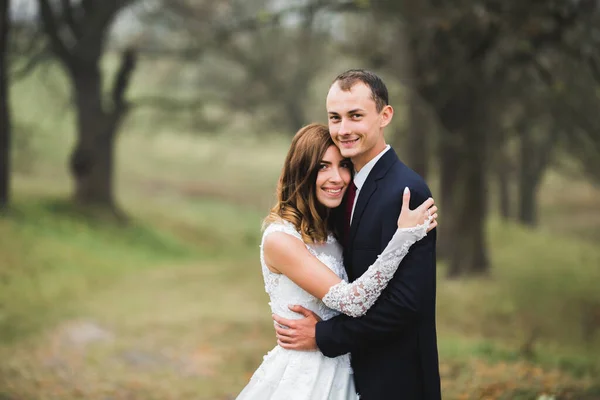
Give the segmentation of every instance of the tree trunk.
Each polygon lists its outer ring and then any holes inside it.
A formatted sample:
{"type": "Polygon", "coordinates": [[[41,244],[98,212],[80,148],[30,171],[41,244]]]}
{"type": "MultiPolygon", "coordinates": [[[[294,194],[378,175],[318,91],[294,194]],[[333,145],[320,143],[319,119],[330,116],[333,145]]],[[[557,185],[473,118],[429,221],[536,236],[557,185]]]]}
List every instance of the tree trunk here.
{"type": "Polygon", "coordinates": [[[7,78],[8,74],[7,72],[8,64],[6,59],[9,28],[9,0],[0,0],[0,212],[8,206],[10,197],[10,162],[11,130],[9,100],[8,96],[9,92],[7,78]]]}
{"type": "MultiPolygon", "coordinates": [[[[489,269],[485,228],[485,219],[487,212],[487,204],[485,149],[485,140],[486,136],[479,123],[466,127],[465,133],[466,139],[465,154],[460,160],[465,175],[462,184],[458,186],[456,196],[459,200],[455,203],[459,218],[454,225],[458,228],[453,237],[456,241],[450,248],[448,277],[453,277],[461,275],[472,275],[487,274],[489,269]]],[[[474,116],[475,120],[480,116],[474,116]]]]}
{"type": "Polygon", "coordinates": [[[408,134],[406,142],[407,149],[404,153],[406,157],[408,166],[426,180],[428,173],[429,149],[429,141],[432,136],[429,131],[431,125],[427,107],[428,92],[422,76],[423,68],[422,61],[419,56],[418,47],[419,41],[415,39],[416,34],[409,29],[402,28],[398,30],[397,38],[398,46],[402,54],[413,55],[412,57],[396,57],[394,68],[398,71],[404,71],[404,79],[408,84],[409,88],[408,97],[408,117],[409,121],[408,128],[408,134]]]}
{"type": "MultiPolygon", "coordinates": [[[[511,216],[510,177],[510,170],[507,164],[505,154],[501,154],[501,160],[496,166],[496,173],[498,186],[499,196],[499,207],[500,215],[503,220],[510,220],[511,216]]],[[[505,152],[501,150],[503,153],[505,152]]]]}
{"type": "Polygon", "coordinates": [[[457,228],[452,225],[457,221],[449,215],[458,209],[458,204],[455,204],[457,198],[453,195],[459,183],[459,171],[457,168],[460,156],[460,137],[454,132],[443,129],[440,135],[438,150],[440,177],[440,210],[444,210],[439,228],[438,245],[437,253],[440,259],[446,260],[449,256],[453,245],[453,236],[457,228]]]}
{"type": "Polygon", "coordinates": [[[549,133],[542,140],[535,141],[531,129],[525,123],[520,130],[520,160],[519,183],[519,222],[532,227],[537,226],[538,222],[537,204],[537,196],[539,187],[543,174],[547,168],[551,158],[552,150],[557,140],[560,130],[556,127],[552,127],[549,133]]]}
{"type": "Polygon", "coordinates": [[[428,143],[430,124],[428,124],[427,113],[420,99],[419,93],[413,90],[410,95],[409,106],[409,125],[407,143],[408,152],[406,152],[407,158],[407,165],[416,172],[424,179],[427,179],[428,169],[428,143]]]}
{"type": "Polygon", "coordinates": [[[285,119],[288,125],[290,135],[293,136],[302,126],[306,124],[303,107],[297,99],[283,99],[285,110],[286,110],[285,119]]]}
{"type": "Polygon", "coordinates": [[[537,202],[537,182],[530,176],[526,173],[522,173],[520,181],[520,192],[521,192],[519,204],[519,222],[530,227],[535,227],[538,223],[536,206],[537,202]]]}
{"type": "Polygon", "coordinates": [[[448,277],[452,278],[468,275],[486,274],[489,269],[485,228],[486,202],[486,194],[485,165],[480,145],[476,138],[483,139],[481,131],[465,126],[463,146],[459,151],[453,151],[445,146],[443,152],[452,152],[453,156],[446,156],[446,165],[441,168],[454,170],[453,174],[442,174],[443,200],[440,208],[446,211],[443,221],[440,226],[446,225],[440,232],[443,253],[449,264],[448,277]]]}
{"type": "Polygon", "coordinates": [[[95,205],[113,208],[114,204],[112,185],[113,163],[113,144],[114,132],[110,131],[109,117],[102,108],[101,77],[98,67],[89,65],[84,68],[79,68],[73,71],[72,78],[77,114],[77,142],[71,156],[70,166],[75,182],[74,200],[81,205],[95,205]]]}
{"type": "Polygon", "coordinates": [[[97,6],[91,7],[85,2],[79,4],[61,1],[60,16],[56,7],[48,0],[38,0],[41,19],[52,50],[70,76],[77,117],[77,141],[70,160],[70,168],[74,178],[75,188],[73,197],[76,203],[86,208],[90,206],[99,207],[121,217],[121,215],[115,204],[113,192],[114,147],[116,134],[121,121],[129,108],[124,96],[136,63],[136,54],[131,48],[123,53],[120,67],[112,86],[111,97],[103,95],[103,82],[100,62],[111,23],[117,14],[132,2],[128,1],[114,2],[98,2],[97,6]],[[70,33],[69,44],[65,39],[64,30],[70,33]]]}
{"type": "Polygon", "coordinates": [[[493,163],[492,169],[496,180],[498,193],[497,197],[498,203],[497,203],[500,216],[503,220],[510,220],[511,216],[511,200],[510,181],[512,168],[512,164],[508,152],[506,140],[506,132],[501,129],[492,130],[493,138],[490,142],[491,146],[489,150],[491,152],[493,163]]]}
{"type": "Polygon", "coordinates": [[[440,209],[444,210],[444,218],[439,227],[445,226],[440,232],[441,251],[449,263],[448,276],[452,278],[467,275],[487,274],[489,270],[485,224],[485,218],[487,213],[486,160],[486,108],[484,92],[478,85],[483,81],[473,76],[466,76],[462,83],[452,88],[451,98],[444,104],[438,107],[438,114],[442,123],[446,129],[440,142],[441,178],[442,201],[440,209]]]}
{"type": "Polygon", "coordinates": [[[112,108],[106,112],[107,107],[102,105],[102,79],[98,60],[92,65],[70,69],[76,101],[77,116],[78,139],[71,157],[71,170],[75,180],[75,201],[79,204],[101,206],[119,214],[114,198],[113,185],[114,159],[114,151],[116,136],[121,122],[128,110],[128,106],[124,99],[124,94],[128,86],[131,75],[135,67],[136,55],[132,49],[123,53],[121,64],[114,83],[112,95],[112,108]]]}

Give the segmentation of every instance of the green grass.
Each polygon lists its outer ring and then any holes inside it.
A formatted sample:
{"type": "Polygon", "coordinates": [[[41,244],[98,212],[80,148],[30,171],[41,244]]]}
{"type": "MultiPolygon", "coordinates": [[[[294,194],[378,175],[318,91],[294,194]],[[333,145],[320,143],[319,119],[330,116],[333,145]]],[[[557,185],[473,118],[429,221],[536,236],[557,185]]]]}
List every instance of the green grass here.
{"type": "Polygon", "coordinates": [[[68,305],[86,295],[91,287],[106,284],[127,270],[148,268],[171,260],[188,259],[196,255],[193,247],[164,231],[133,221],[123,227],[100,221],[91,221],[66,212],[64,203],[56,201],[31,201],[20,204],[12,210],[10,215],[0,220],[0,229],[2,239],[0,243],[0,254],[6,257],[0,265],[0,275],[4,278],[0,286],[0,304],[7,305],[0,310],[0,338],[6,339],[13,338],[37,327],[55,314],[62,315],[62,305],[68,305]]]}

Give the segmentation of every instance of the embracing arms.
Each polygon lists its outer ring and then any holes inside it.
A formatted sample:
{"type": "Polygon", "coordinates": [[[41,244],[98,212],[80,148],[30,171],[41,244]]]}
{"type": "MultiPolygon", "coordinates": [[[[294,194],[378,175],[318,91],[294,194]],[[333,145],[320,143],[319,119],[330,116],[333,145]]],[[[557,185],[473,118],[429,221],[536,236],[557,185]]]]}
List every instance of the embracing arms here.
{"type": "MultiPolygon", "coordinates": [[[[407,329],[413,329],[423,312],[434,306],[434,295],[435,267],[434,259],[435,233],[414,245],[404,260],[402,268],[396,273],[378,302],[362,318],[349,318],[343,315],[316,324],[315,339],[319,349],[324,354],[331,357],[355,351],[394,336],[407,329]]],[[[382,237],[390,237],[393,233],[394,226],[384,221],[382,227],[382,237]]],[[[391,203],[386,210],[382,210],[384,215],[393,215],[398,206],[391,203]]],[[[415,193],[414,200],[425,198],[415,193]]]]}
{"type": "Polygon", "coordinates": [[[428,231],[434,228],[437,224],[435,213],[437,209],[433,204],[433,199],[428,199],[413,211],[408,208],[410,193],[406,190],[404,196],[406,200],[397,222],[397,229],[389,243],[376,260],[361,277],[352,283],[344,282],[332,271],[309,253],[306,247],[301,241],[286,234],[278,232],[272,233],[266,237],[263,247],[265,261],[270,270],[277,273],[282,273],[308,292],[321,299],[329,307],[348,315],[356,317],[364,315],[369,308],[373,305],[396,271],[411,245],[425,236],[428,231]]]}

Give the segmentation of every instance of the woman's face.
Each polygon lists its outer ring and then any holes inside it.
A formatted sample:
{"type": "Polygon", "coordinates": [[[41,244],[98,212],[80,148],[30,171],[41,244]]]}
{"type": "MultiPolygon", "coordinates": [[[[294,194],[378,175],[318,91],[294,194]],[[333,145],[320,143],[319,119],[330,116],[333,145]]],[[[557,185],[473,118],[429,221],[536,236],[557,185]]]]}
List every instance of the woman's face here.
{"type": "Polygon", "coordinates": [[[352,165],[349,159],[342,157],[341,153],[335,145],[331,145],[327,150],[323,157],[320,164],[318,174],[316,180],[316,192],[318,201],[325,206],[329,208],[334,208],[340,205],[351,178],[351,171],[352,165]]]}

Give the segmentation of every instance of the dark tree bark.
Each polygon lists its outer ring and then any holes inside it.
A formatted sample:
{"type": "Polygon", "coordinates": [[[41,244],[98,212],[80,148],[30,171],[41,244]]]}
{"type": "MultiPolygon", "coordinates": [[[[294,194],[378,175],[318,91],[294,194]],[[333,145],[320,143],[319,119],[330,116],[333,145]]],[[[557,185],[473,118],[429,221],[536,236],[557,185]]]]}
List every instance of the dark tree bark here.
{"type": "Polygon", "coordinates": [[[8,206],[10,198],[10,160],[11,128],[8,92],[9,92],[7,78],[7,60],[6,60],[9,29],[9,0],[0,0],[0,212],[8,206]]]}
{"type": "Polygon", "coordinates": [[[125,93],[136,64],[136,53],[132,50],[128,50],[123,53],[120,65],[113,82],[110,96],[105,95],[102,90],[103,74],[100,68],[100,63],[108,30],[117,13],[133,1],[113,0],[100,2],[82,1],[79,5],[66,0],[61,2],[61,18],[51,6],[48,0],[38,0],[42,22],[53,52],[66,70],[70,78],[77,117],[77,141],[71,156],[70,167],[75,182],[74,201],[85,207],[98,206],[120,214],[115,202],[113,189],[114,149],[118,129],[129,108],[129,104],[125,101],[125,93]],[[68,45],[62,34],[65,30],[69,32],[70,40],[68,45]]]}
{"type": "Polygon", "coordinates": [[[536,201],[536,197],[538,182],[535,164],[533,157],[536,151],[535,144],[531,137],[531,131],[525,128],[520,134],[520,149],[519,194],[519,221],[524,224],[530,226],[534,226],[537,224],[536,201]]]}
{"type": "Polygon", "coordinates": [[[505,132],[498,133],[498,140],[496,148],[491,150],[497,152],[494,158],[495,162],[496,177],[498,185],[498,205],[501,218],[506,221],[510,220],[512,215],[510,181],[513,169],[512,164],[505,141],[505,132]]]}
{"type": "Polygon", "coordinates": [[[408,166],[425,179],[427,179],[428,172],[429,146],[431,124],[428,123],[427,114],[421,101],[419,96],[419,92],[413,90],[410,95],[409,110],[409,124],[407,142],[408,151],[406,153],[408,166]]]}
{"type": "MultiPolygon", "coordinates": [[[[507,146],[507,133],[504,128],[498,127],[501,123],[499,120],[494,123],[494,128],[490,128],[490,144],[489,151],[492,162],[490,169],[491,176],[496,183],[497,195],[496,203],[500,217],[504,220],[510,220],[511,216],[511,191],[510,182],[513,170],[512,161],[507,146]]],[[[496,104],[496,109],[499,107],[496,104]]]]}
{"type": "Polygon", "coordinates": [[[554,128],[540,140],[536,141],[530,126],[526,123],[521,125],[520,142],[519,201],[518,218],[522,224],[533,227],[538,224],[538,215],[537,211],[538,205],[537,196],[542,177],[551,159],[552,150],[558,138],[559,132],[559,128],[554,128]]]}
{"type": "Polygon", "coordinates": [[[442,259],[448,259],[450,255],[452,246],[454,246],[453,239],[454,232],[456,228],[452,225],[457,223],[456,218],[445,218],[456,213],[458,198],[453,195],[457,189],[462,179],[460,172],[457,167],[459,162],[461,141],[460,136],[455,132],[444,129],[441,133],[439,140],[438,151],[438,155],[440,174],[440,210],[448,210],[443,215],[443,220],[438,229],[440,233],[438,241],[438,256],[442,259]]]}
{"type": "MultiPolygon", "coordinates": [[[[426,92],[427,88],[420,85],[419,72],[423,66],[420,64],[422,60],[418,57],[408,57],[384,57],[390,68],[395,74],[400,74],[409,89],[408,98],[408,118],[407,137],[403,142],[406,147],[405,155],[407,165],[426,180],[428,176],[431,147],[431,139],[435,136],[432,132],[431,114],[427,103],[423,97],[426,92]]],[[[409,35],[407,30],[398,27],[395,31],[395,38],[394,42],[402,54],[416,54],[418,50],[416,41],[409,35]]],[[[399,134],[397,140],[401,139],[399,134]]]]}
{"type": "Polygon", "coordinates": [[[511,204],[510,181],[511,170],[510,165],[510,161],[507,156],[504,148],[503,147],[499,149],[500,153],[495,167],[498,186],[498,197],[499,203],[498,203],[500,215],[503,220],[511,220],[511,204]]]}
{"type": "Polygon", "coordinates": [[[456,86],[449,88],[450,92],[446,102],[442,104],[438,103],[438,115],[446,130],[440,140],[439,152],[441,175],[441,209],[453,210],[444,216],[444,220],[440,227],[440,253],[449,263],[448,276],[452,278],[465,275],[488,274],[489,265],[485,227],[485,217],[487,213],[486,146],[487,135],[485,131],[487,120],[486,99],[477,76],[476,68],[473,68],[473,74],[466,76],[462,83],[456,82],[456,86]]]}

